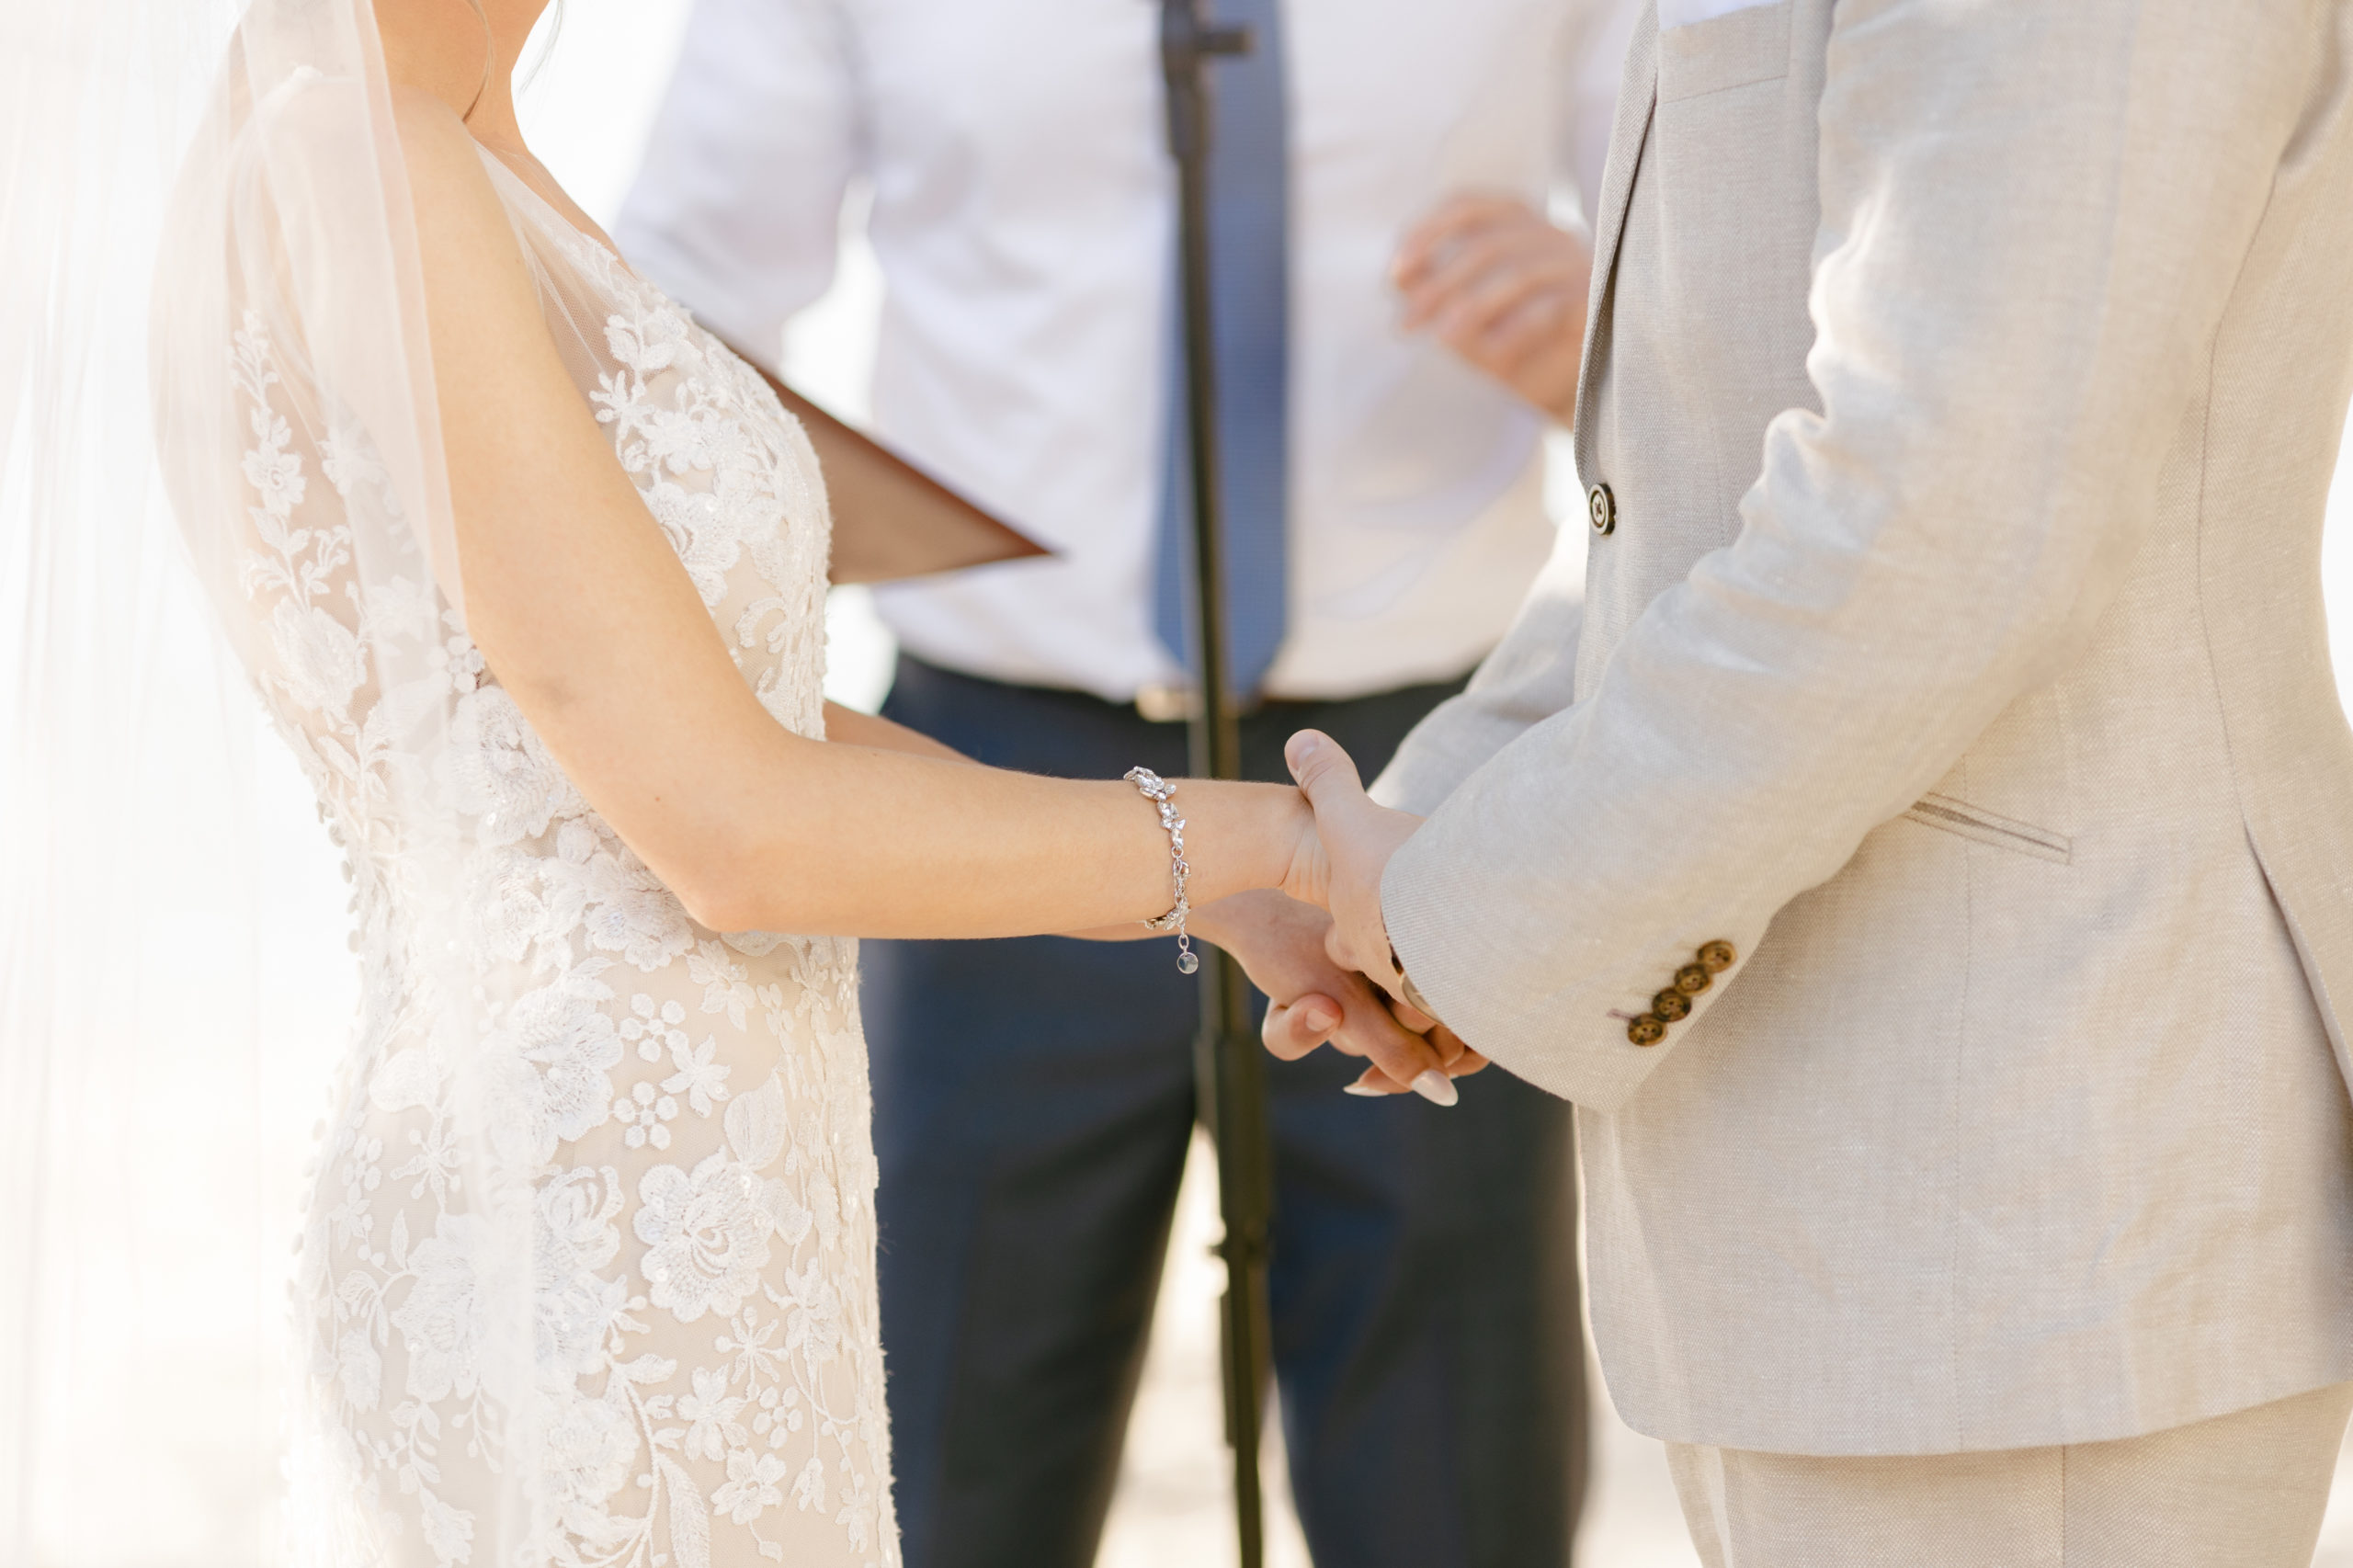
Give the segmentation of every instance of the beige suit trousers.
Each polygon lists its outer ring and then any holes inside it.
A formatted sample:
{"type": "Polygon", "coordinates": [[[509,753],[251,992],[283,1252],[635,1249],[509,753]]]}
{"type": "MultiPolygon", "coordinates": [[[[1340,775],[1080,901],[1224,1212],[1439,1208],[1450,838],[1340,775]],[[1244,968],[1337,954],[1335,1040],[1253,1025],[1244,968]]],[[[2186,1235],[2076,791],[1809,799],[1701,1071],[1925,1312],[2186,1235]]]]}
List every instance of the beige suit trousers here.
{"type": "Polygon", "coordinates": [[[1670,1468],[1695,1544],[1706,1568],[2310,1568],[2353,1397],[2353,1383],[2342,1383],[2222,1416],[2134,1437],[2086,1444],[1932,1456],[1822,1458],[1669,1443],[1670,1468]]]}

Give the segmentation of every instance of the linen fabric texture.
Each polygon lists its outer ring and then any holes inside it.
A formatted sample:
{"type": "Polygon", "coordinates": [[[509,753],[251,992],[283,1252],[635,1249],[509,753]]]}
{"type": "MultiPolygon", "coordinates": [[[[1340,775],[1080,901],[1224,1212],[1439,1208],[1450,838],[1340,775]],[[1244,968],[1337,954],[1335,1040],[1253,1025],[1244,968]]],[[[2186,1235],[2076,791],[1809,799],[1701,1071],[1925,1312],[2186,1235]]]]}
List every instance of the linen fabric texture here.
{"type": "Polygon", "coordinates": [[[2353,1397],[2353,1385],[2337,1384],[2186,1426],[2109,1442],[1954,1455],[1830,1459],[1670,1444],[1667,1462],[1704,1568],[2310,1568],[2353,1397]]]}
{"type": "Polygon", "coordinates": [[[1677,1442],[1824,1455],[1915,1454],[2101,1441],[2186,1424],[2353,1377],[2353,1199],[2340,1012],[2353,982],[2353,752],[2326,659],[2318,535],[2353,374],[2353,8],[2336,0],[2267,0],[2222,13],[2178,0],[1956,7],[1911,0],[1782,0],[1663,32],[1638,26],[1604,190],[1577,445],[1584,480],[1611,487],[1616,531],[1569,539],[1472,687],[1412,735],[1374,793],[1429,819],[1388,868],[1382,903],[1398,953],[1438,1014],[1503,1066],[1580,1104],[1594,1325],[1609,1387],[1631,1426],[1677,1442]],[[1740,957],[1649,1050],[1627,1028],[1699,944],[1723,939],[1740,957]]]}

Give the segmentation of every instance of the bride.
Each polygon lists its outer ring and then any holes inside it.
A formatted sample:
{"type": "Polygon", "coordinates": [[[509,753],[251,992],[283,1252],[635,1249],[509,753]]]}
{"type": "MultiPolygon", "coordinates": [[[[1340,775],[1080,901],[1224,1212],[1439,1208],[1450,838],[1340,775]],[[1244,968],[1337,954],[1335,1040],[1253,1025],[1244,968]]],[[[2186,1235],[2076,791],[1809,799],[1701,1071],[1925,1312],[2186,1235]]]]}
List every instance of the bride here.
{"type": "Polygon", "coordinates": [[[522,144],[508,81],[541,0],[254,0],[174,197],[153,317],[158,447],[180,525],[236,651],[308,776],[351,881],[364,1006],[325,1129],[294,1277],[302,1355],[290,1477],[300,1560],[326,1564],[861,1565],[896,1562],[874,1273],[873,1163],[852,936],[1142,935],[1246,889],[1313,889],[1321,852],[1297,791],[1256,784],[1056,781],[995,771],[821,698],[828,514],[809,446],[756,375],[632,270],[522,144]]]}

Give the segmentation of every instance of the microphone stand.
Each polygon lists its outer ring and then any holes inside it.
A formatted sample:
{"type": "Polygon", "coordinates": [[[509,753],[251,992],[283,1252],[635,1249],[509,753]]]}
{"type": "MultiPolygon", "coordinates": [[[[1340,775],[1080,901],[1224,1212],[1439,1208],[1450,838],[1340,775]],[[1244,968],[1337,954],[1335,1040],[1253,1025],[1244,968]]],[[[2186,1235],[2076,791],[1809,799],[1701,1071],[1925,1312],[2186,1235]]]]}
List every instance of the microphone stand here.
{"type": "MultiPolygon", "coordinates": [[[[1191,722],[1191,768],[1197,776],[1231,780],[1241,777],[1239,729],[1232,689],[1223,601],[1222,499],[1206,196],[1212,110],[1207,77],[1211,60],[1245,54],[1254,47],[1248,28],[1218,26],[1203,14],[1203,0],[1161,0],[1161,48],[1169,144],[1177,173],[1180,301],[1192,498],[1196,631],[1200,692],[1191,722]]],[[[1227,1266],[1221,1335],[1226,1432],[1232,1452],[1240,1568],[1261,1568],[1265,1542],[1257,1449],[1272,1360],[1267,1273],[1272,1204],[1271,1158],[1262,1061],[1242,968],[1212,946],[1201,952],[1204,1003],[1196,1051],[1197,1101],[1216,1151],[1224,1234],[1216,1250],[1227,1266]]]]}

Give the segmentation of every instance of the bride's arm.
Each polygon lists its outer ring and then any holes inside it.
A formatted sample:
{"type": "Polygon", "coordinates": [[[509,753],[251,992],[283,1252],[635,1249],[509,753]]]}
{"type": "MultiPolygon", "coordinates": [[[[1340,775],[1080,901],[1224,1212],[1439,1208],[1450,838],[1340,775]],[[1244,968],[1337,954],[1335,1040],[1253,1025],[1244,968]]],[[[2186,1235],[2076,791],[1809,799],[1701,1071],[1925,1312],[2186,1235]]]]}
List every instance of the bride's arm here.
{"type": "Polygon", "coordinates": [[[969,763],[969,759],[940,742],[886,719],[827,701],[824,706],[827,740],[933,757],[938,759],[969,763]]]}
{"type": "MultiPolygon", "coordinates": [[[[893,937],[989,937],[1103,927],[1160,915],[1171,902],[1170,846],[1152,806],[1129,783],[1055,781],[873,744],[810,742],[770,718],[732,663],[712,619],[558,358],[509,222],[467,133],[445,106],[418,95],[404,98],[400,120],[417,209],[429,330],[470,631],[494,672],[586,799],[702,922],[719,929],[777,929],[893,937]]],[[[1178,792],[1195,903],[1282,881],[1312,831],[1312,818],[1292,789],[1188,781],[1178,792]]]]}

